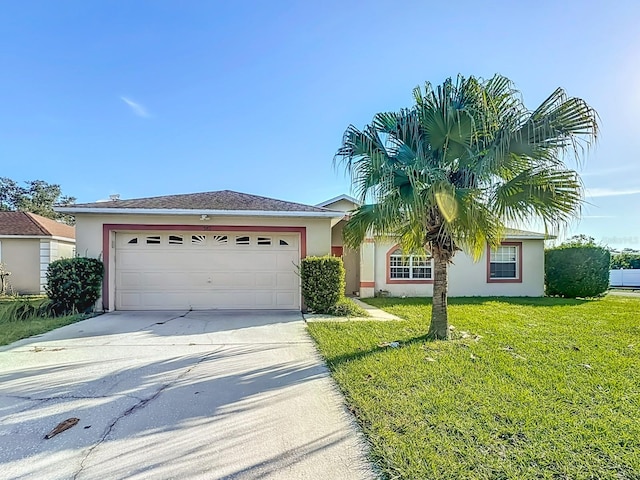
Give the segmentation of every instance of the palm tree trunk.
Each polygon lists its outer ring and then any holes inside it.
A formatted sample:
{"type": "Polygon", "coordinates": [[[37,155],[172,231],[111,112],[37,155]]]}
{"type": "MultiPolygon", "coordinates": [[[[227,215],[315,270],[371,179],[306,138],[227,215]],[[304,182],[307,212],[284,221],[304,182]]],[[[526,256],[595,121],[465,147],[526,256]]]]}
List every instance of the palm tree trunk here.
{"type": "Polygon", "coordinates": [[[434,260],[434,276],[433,293],[431,321],[428,336],[433,339],[449,339],[448,311],[447,308],[448,284],[448,270],[449,256],[439,248],[434,248],[432,252],[434,260]]]}

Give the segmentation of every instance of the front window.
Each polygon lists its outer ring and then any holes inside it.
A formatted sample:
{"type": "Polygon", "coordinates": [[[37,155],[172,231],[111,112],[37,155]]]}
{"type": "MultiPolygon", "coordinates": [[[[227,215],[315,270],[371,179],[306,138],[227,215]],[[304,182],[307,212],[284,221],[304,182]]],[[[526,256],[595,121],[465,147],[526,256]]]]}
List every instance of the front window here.
{"type": "Polygon", "coordinates": [[[395,280],[431,280],[433,271],[431,258],[425,255],[403,255],[401,250],[397,249],[389,256],[390,279],[395,280]]]}
{"type": "Polygon", "coordinates": [[[514,245],[501,245],[496,249],[492,249],[490,255],[490,279],[519,279],[518,264],[518,246],[514,245]]]}

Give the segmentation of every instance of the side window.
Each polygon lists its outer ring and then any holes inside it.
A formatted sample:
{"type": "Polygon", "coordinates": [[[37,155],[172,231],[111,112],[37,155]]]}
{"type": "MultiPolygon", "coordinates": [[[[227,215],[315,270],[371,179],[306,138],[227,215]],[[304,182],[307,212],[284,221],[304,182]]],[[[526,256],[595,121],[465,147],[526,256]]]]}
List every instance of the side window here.
{"type": "Polygon", "coordinates": [[[501,245],[495,249],[491,249],[490,253],[489,270],[488,280],[519,280],[521,273],[519,267],[520,245],[501,245]]]}

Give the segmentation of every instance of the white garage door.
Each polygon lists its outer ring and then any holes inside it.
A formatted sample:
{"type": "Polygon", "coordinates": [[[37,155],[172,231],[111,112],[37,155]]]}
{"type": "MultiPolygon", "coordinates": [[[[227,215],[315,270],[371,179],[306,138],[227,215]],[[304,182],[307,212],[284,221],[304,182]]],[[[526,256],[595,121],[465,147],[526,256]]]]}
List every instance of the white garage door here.
{"type": "Polygon", "coordinates": [[[298,234],[231,232],[150,232],[136,233],[117,232],[116,237],[115,269],[116,273],[116,309],[125,310],[197,309],[234,308],[259,309],[300,309],[299,278],[295,271],[300,258],[298,234]]]}

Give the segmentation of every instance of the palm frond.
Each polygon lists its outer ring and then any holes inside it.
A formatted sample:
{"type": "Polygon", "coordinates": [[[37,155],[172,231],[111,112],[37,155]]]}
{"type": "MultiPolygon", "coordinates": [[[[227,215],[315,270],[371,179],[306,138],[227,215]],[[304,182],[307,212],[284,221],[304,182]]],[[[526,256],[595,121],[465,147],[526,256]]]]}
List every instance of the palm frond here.
{"type": "Polygon", "coordinates": [[[571,152],[578,159],[597,137],[597,113],[582,99],[568,98],[563,90],[558,89],[534,111],[527,111],[520,94],[508,78],[497,75],[488,80],[459,76],[436,86],[428,83],[413,90],[414,106],[400,111],[375,114],[372,122],[361,130],[350,125],[333,162],[342,165],[351,177],[353,193],[364,205],[354,213],[344,230],[346,242],[354,247],[368,235],[394,235],[401,238],[404,246],[414,248],[433,244],[452,252],[460,246],[477,257],[483,252],[485,244],[497,245],[508,223],[538,218],[548,227],[556,228],[576,216],[582,202],[582,187],[576,174],[565,166],[565,152],[571,152]]]}

